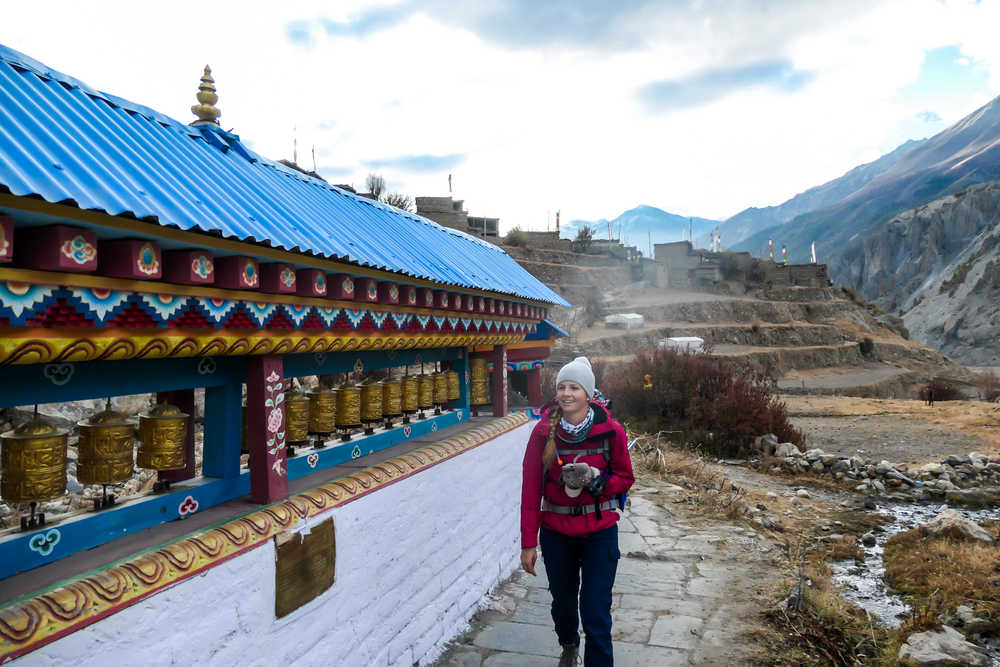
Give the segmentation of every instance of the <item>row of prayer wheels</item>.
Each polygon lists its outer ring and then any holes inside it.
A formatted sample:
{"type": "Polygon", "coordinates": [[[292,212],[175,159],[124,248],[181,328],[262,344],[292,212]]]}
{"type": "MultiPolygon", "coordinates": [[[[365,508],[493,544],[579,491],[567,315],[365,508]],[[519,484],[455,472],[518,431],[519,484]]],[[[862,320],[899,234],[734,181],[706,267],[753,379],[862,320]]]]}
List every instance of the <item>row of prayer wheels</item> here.
{"type": "Polygon", "coordinates": [[[479,406],[491,404],[490,393],[490,385],[487,360],[482,357],[470,357],[470,403],[474,408],[479,406]]]}
{"type": "MultiPolygon", "coordinates": [[[[170,404],[159,404],[139,416],[138,433],[140,444],[133,463],[133,444],[136,434],[136,427],[125,415],[111,410],[110,399],[104,410],[78,423],[79,430],[77,478],[81,484],[112,485],[130,480],[135,466],[159,471],[181,469],[186,466],[186,437],[189,415],[170,404]]],[[[32,419],[18,428],[0,435],[0,499],[9,503],[35,503],[56,498],[66,493],[68,431],[58,429],[35,413],[32,419]]],[[[94,503],[99,508],[104,504],[94,503]]]]}
{"type": "Polygon", "coordinates": [[[459,376],[454,370],[379,381],[367,380],[359,385],[345,384],[337,388],[321,387],[307,393],[308,418],[289,414],[286,408],[286,419],[291,430],[293,418],[297,420],[295,427],[322,438],[339,431],[345,440],[350,438],[350,430],[364,427],[367,434],[371,434],[380,422],[390,427],[395,419],[402,417],[404,422],[409,422],[411,415],[432,408],[442,409],[460,396],[459,376]]]}

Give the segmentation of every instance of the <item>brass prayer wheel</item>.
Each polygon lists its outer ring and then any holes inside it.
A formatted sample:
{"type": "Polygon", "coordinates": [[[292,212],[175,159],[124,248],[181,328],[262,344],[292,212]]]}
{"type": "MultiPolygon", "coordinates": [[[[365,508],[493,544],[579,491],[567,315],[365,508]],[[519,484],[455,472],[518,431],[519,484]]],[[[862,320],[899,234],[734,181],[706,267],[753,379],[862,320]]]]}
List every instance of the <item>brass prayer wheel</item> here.
{"type": "Polygon", "coordinates": [[[382,417],[383,393],[383,383],[370,380],[366,380],[361,386],[361,421],[367,423],[381,421],[382,417]]]}
{"type": "Polygon", "coordinates": [[[402,381],[402,393],[401,406],[404,413],[410,414],[418,411],[419,395],[418,380],[416,376],[406,376],[402,381]]]}
{"type": "Polygon", "coordinates": [[[428,374],[423,374],[418,377],[418,407],[422,409],[433,407],[434,401],[434,380],[432,376],[428,374]]]}
{"type": "Polygon", "coordinates": [[[168,470],[183,469],[186,465],[185,443],[189,415],[180,411],[178,407],[162,402],[139,416],[139,430],[140,444],[136,459],[138,467],[156,470],[168,470]]]}
{"type": "Polygon", "coordinates": [[[437,372],[432,375],[433,385],[433,400],[435,404],[440,405],[447,403],[448,399],[448,390],[446,373],[442,372],[437,372]]]}
{"type": "Polygon", "coordinates": [[[336,427],[335,419],[337,404],[337,391],[328,387],[321,386],[316,389],[307,393],[309,403],[308,432],[318,434],[329,434],[334,432],[336,427]]]}
{"type": "Polygon", "coordinates": [[[136,427],[122,414],[111,410],[110,400],[104,410],[78,423],[79,430],[77,475],[78,481],[82,484],[113,484],[129,480],[133,472],[133,445],[136,427]]]}
{"type": "Polygon", "coordinates": [[[285,409],[286,433],[286,443],[293,445],[308,441],[311,399],[296,389],[285,393],[284,405],[285,409]]]}
{"type": "Polygon", "coordinates": [[[6,503],[23,503],[41,501],[58,497],[64,494],[67,481],[67,448],[68,434],[45,422],[36,414],[32,420],[18,428],[2,434],[2,453],[0,457],[0,467],[2,474],[0,481],[0,496],[6,503]]]}
{"type": "Polygon", "coordinates": [[[488,364],[486,359],[481,357],[472,357],[470,360],[470,403],[474,406],[490,404],[488,364]]]}
{"type": "Polygon", "coordinates": [[[337,390],[336,407],[336,427],[342,429],[359,427],[361,424],[361,393],[359,387],[352,385],[344,384],[337,390]]]}
{"type": "Polygon", "coordinates": [[[450,401],[458,400],[460,397],[460,380],[459,375],[455,370],[450,370],[445,372],[447,384],[447,399],[450,401]]]}
{"type": "Polygon", "coordinates": [[[382,414],[386,417],[396,417],[402,414],[402,382],[397,379],[388,379],[383,382],[383,391],[382,414]]]}

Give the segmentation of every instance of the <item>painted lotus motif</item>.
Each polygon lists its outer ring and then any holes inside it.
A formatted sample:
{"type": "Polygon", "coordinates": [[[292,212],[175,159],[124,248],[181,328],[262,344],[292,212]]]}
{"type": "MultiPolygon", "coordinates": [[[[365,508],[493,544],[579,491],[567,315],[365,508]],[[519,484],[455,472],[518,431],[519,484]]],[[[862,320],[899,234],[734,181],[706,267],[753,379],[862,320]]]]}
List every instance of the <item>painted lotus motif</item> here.
{"type": "Polygon", "coordinates": [[[150,243],[146,243],[141,246],[138,253],[137,262],[137,269],[142,273],[149,276],[157,275],[160,271],[160,262],[156,248],[150,243]]]}
{"type": "Polygon", "coordinates": [[[353,294],[354,290],[354,281],[350,278],[344,278],[342,284],[342,290],[344,294],[348,295],[353,294]]]}
{"type": "Polygon", "coordinates": [[[278,433],[283,423],[284,415],[282,409],[275,409],[270,412],[267,421],[267,430],[271,433],[278,433]]]}
{"type": "Polygon", "coordinates": [[[280,280],[282,284],[289,288],[294,287],[296,278],[294,270],[290,267],[284,267],[280,273],[280,280]]]}
{"type": "Polygon", "coordinates": [[[243,275],[244,284],[249,287],[257,287],[259,278],[257,270],[254,261],[249,260],[244,264],[243,275]]]}
{"type": "Polygon", "coordinates": [[[374,282],[369,282],[367,292],[368,297],[372,299],[377,298],[377,290],[374,282]]]}
{"type": "Polygon", "coordinates": [[[411,288],[406,291],[408,292],[407,299],[408,304],[412,305],[416,305],[416,291],[411,288]]]}
{"type": "Polygon", "coordinates": [[[78,264],[83,265],[90,263],[96,258],[97,251],[95,247],[85,239],[81,234],[64,242],[61,247],[61,252],[63,256],[78,264]]]}
{"type": "Polygon", "coordinates": [[[314,291],[319,294],[326,294],[326,281],[324,275],[321,273],[316,273],[315,276],[313,285],[314,287],[314,291]]]}
{"type": "Polygon", "coordinates": [[[11,245],[9,240],[6,238],[4,226],[0,225],[0,258],[6,258],[10,253],[10,249],[11,245]]]}
{"type": "Polygon", "coordinates": [[[391,285],[389,289],[389,298],[392,300],[398,300],[398,289],[395,285],[391,285]]]}
{"type": "Polygon", "coordinates": [[[214,270],[212,259],[206,255],[197,255],[192,260],[191,268],[192,272],[203,280],[207,280],[212,274],[214,270]]]}

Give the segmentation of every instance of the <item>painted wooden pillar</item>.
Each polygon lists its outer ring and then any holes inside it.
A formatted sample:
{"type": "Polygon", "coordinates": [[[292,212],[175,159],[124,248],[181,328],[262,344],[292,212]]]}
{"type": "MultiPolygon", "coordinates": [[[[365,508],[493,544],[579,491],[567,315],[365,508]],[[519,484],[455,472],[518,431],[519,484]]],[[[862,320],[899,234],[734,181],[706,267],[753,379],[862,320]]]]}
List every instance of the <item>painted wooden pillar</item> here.
{"type": "Polygon", "coordinates": [[[203,471],[204,476],[223,478],[233,478],[240,474],[240,444],[242,430],[241,415],[242,392],[241,383],[231,382],[223,385],[205,388],[203,471]]]}
{"type": "Polygon", "coordinates": [[[167,402],[177,407],[183,412],[189,415],[185,440],[185,454],[186,464],[183,469],[158,471],[158,481],[177,482],[195,478],[195,449],[194,442],[195,410],[194,389],[185,389],[157,393],[157,403],[167,402]]]}
{"type": "Polygon", "coordinates": [[[247,395],[247,436],[250,460],[251,501],[263,504],[272,503],[288,497],[285,432],[283,377],[283,362],[280,356],[256,356],[248,358],[246,375],[247,395]]]}
{"type": "Polygon", "coordinates": [[[539,407],[544,403],[541,385],[541,369],[537,368],[533,368],[527,371],[527,387],[528,401],[532,407],[539,407]]]}
{"type": "Polygon", "coordinates": [[[506,416],[509,411],[508,407],[507,390],[508,383],[507,374],[507,345],[495,345],[493,349],[493,367],[492,380],[493,412],[494,416],[506,416]]]}

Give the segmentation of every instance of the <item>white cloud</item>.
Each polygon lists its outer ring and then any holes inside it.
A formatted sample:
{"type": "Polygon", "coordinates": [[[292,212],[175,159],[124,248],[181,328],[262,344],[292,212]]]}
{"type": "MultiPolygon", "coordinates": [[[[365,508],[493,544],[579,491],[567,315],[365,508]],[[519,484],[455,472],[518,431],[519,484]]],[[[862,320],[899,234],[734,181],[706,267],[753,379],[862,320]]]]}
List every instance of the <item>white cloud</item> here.
{"type": "MultiPolygon", "coordinates": [[[[348,24],[371,9],[362,2],[264,3],[176,3],[155,13],[136,3],[21,2],[6,7],[0,42],[97,87],[187,121],[202,66],[210,62],[218,82],[223,126],[235,130],[269,158],[291,158],[293,135],[298,137],[299,163],[311,168],[311,146],[332,181],[362,185],[367,162],[413,156],[463,156],[453,170],[456,193],[474,214],[500,216],[505,227],[542,228],[557,208],[564,219],[610,217],[643,202],[683,215],[726,217],[747,206],[773,204],[875,158],[928,124],[915,121],[916,113],[931,110],[949,124],[987,100],[942,92],[932,109],[920,100],[901,100],[897,92],[917,79],[925,51],[953,43],[978,67],[988,71],[991,95],[1000,92],[1000,44],[993,33],[1000,20],[998,4],[923,0],[853,3],[738,4],[704,1],[682,11],[667,3],[625,3],[604,29],[588,16],[518,31],[517,3],[467,4],[427,1],[363,36],[330,37],[316,18],[348,24]],[[802,89],[738,88],[704,105],[660,114],[647,113],[635,91],[650,82],[683,79],[710,70],[745,68],[761,62],[785,62],[813,77],[802,89]],[[288,40],[288,27],[293,20],[308,38],[308,47],[288,40]]],[[[404,159],[382,168],[391,189],[418,195],[447,193],[447,172],[415,172],[404,159]]],[[[525,10],[534,21],[547,6],[525,10]]]]}

